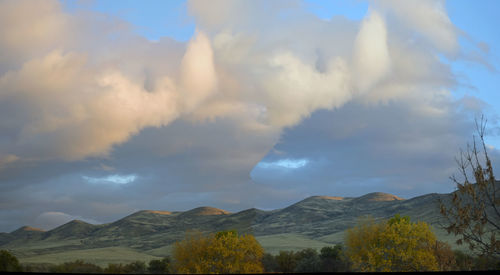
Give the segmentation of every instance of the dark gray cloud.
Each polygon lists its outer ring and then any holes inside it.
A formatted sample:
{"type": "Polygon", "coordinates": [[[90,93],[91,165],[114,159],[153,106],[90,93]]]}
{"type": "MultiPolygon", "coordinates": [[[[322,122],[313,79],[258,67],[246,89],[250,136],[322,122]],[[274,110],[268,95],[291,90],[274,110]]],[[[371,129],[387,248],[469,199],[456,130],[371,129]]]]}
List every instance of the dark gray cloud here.
{"type": "Polygon", "coordinates": [[[264,161],[271,162],[283,159],[308,159],[307,165],[296,169],[273,173],[268,169],[257,166],[251,173],[257,182],[268,182],[275,185],[288,185],[291,181],[297,189],[310,194],[324,194],[338,196],[357,196],[370,192],[381,191],[395,194],[406,198],[431,192],[449,192],[452,186],[448,179],[456,168],[454,159],[460,148],[464,146],[472,133],[473,127],[468,115],[461,113],[438,116],[429,116],[415,111],[414,103],[392,103],[369,107],[354,103],[350,103],[335,111],[318,111],[300,125],[285,132],[273,151],[265,157],[264,161]]]}

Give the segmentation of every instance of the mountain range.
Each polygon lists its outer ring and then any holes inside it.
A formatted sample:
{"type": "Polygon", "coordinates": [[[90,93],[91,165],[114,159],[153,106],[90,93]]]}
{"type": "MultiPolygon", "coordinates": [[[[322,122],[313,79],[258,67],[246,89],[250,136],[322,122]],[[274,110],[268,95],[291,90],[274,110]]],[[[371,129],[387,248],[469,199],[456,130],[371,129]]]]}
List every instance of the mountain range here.
{"type": "Polygon", "coordinates": [[[234,213],[211,207],[200,207],[184,212],[176,212],[149,210],[142,210],[111,223],[95,225],[78,220],[74,220],[48,231],[26,226],[9,233],[0,233],[0,249],[8,249],[24,263],[55,263],[81,259],[103,265],[113,263],[155,259],[170,254],[173,243],[183,239],[190,230],[205,232],[214,232],[224,230],[235,229],[239,232],[253,234],[268,253],[276,254],[281,250],[297,250],[310,247],[318,249],[322,247],[342,243],[345,230],[354,226],[362,216],[370,216],[377,220],[386,219],[398,214],[410,216],[412,221],[424,221],[430,224],[437,237],[455,247],[454,237],[447,234],[441,227],[444,218],[439,214],[438,199],[448,201],[452,194],[429,194],[409,199],[403,199],[391,194],[377,192],[358,197],[344,197],[312,196],[285,208],[270,211],[266,211],[253,208],[234,213]]]}

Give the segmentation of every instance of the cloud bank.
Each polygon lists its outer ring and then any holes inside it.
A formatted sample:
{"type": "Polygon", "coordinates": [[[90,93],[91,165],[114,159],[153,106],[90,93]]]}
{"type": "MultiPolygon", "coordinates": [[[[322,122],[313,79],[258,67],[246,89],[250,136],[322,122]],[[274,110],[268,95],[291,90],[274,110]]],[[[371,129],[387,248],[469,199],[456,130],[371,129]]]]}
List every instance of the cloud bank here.
{"type": "Polygon", "coordinates": [[[462,53],[458,41],[459,33],[448,17],[442,1],[370,1],[370,7],[361,21],[350,20],[340,15],[323,20],[308,12],[301,1],[188,1],[187,6],[198,28],[190,41],[184,43],[165,37],[153,42],[136,34],[127,22],[85,9],[68,12],[60,2],[49,0],[0,2],[0,163],[2,230],[35,220],[45,227],[74,216],[103,222],[142,208],[177,210],[203,205],[210,205],[234,211],[253,206],[268,208],[283,206],[308,194],[352,195],[362,185],[371,184],[374,190],[409,195],[446,189],[442,185],[453,164],[453,154],[470,136],[468,114],[472,109],[453,98],[451,91],[459,82],[448,65],[462,53]],[[92,184],[87,179],[106,179],[114,175],[138,175],[128,184],[92,184]],[[266,172],[265,166],[291,166],[286,160],[302,160],[308,165],[294,165],[293,171],[266,172]],[[425,181],[425,188],[418,188],[425,181]]]}

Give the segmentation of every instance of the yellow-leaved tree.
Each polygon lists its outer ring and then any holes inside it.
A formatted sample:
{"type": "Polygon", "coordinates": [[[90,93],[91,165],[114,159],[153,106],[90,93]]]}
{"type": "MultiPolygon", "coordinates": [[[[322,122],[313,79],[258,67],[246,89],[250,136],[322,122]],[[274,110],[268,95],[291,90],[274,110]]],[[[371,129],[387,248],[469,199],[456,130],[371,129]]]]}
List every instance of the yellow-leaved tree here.
{"type": "Polygon", "coordinates": [[[177,272],[184,273],[263,273],[263,267],[261,261],[264,250],[253,236],[247,234],[238,236],[237,231],[224,231],[205,236],[199,232],[192,233],[187,236],[185,240],[175,243],[173,252],[174,266],[177,272]]]}
{"type": "Polygon", "coordinates": [[[372,218],[362,221],[354,228],[347,230],[346,239],[347,254],[352,264],[353,269],[357,271],[385,272],[388,271],[434,271],[439,270],[434,251],[434,247],[436,242],[436,237],[425,222],[421,222],[415,223],[411,222],[409,217],[401,217],[398,215],[385,222],[379,223],[375,223],[372,218]]]}

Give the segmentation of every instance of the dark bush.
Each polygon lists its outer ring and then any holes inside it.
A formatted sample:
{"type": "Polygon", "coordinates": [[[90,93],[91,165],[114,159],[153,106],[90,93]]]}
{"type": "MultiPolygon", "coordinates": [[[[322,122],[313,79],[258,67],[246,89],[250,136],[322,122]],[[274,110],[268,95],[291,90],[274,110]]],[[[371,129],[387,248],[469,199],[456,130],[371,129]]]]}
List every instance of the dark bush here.
{"type": "Polygon", "coordinates": [[[319,256],[321,261],[321,270],[324,272],[338,272],[347,271],[347,267],[348,265],[345,260],[342,251],[343,250],[342,245],[337,244],[333,247],[323,247],[320,252],[319,256]]]}
{"type": "Polygon", "coordinates": [[[317,272],[321,271],[321,261],[316,250],[311,248],[307,248],[300,251],[295,255],[297,263],[294,272],[302,273],[309,272],[317,272]]]}
{"type": "Polygon", "coordinates": [[[57,265],[54,266],[50,268],[50,272],[55,273],[101,273],[103,272],[102,268],[94,264],[89,263],[85,262],[82,260],[77,260],[73,262],[67,262],[57,265]]]}
{"type": "Polygon", "coordinates": [[[21,264],[21,265],[23,272],[30,272],[45,273],[49,273],[53,267],[54,268],[56,266],[55,264],[47,263],[23,263],[25,264],[21,264]]]}
{"type": "Polygon", "coordinates": [[[276,260],[275,256],[274,256],[269,253],[265,253],[261,261],[265,272],[277,272],[281,269],[280,268],[276,260]]]}
{"type": "Polygon", "coordinates": [[[130,274],[141,274],[146,273],[146,266],[145,262],[141,261],[136,261],[125,265],[124,267],[125,273],[130,274]]]}
{"type": "Polygon", "coordinates": [[[171,262],[170,257],[167,256],[160,260],[152,260],[149,262],[148,269],[149,273],[156,274],[168,274],[172,272],[171,267],[171,262]]]}
{"type": "Polygon", "coordinates": [[[292,251],[280,251],[278,255],[275,256],[276,261],[280,272],[284,272],[289,273],[294,271],[297,264],[296,257],[295,253],[292,251]]]}
{"type": "Polygon", "coordinates": [[[18,272],[22,271],[21,267],[17,258],[9,252],[6,250],[0,250],[0,272],[18,272]]]}

